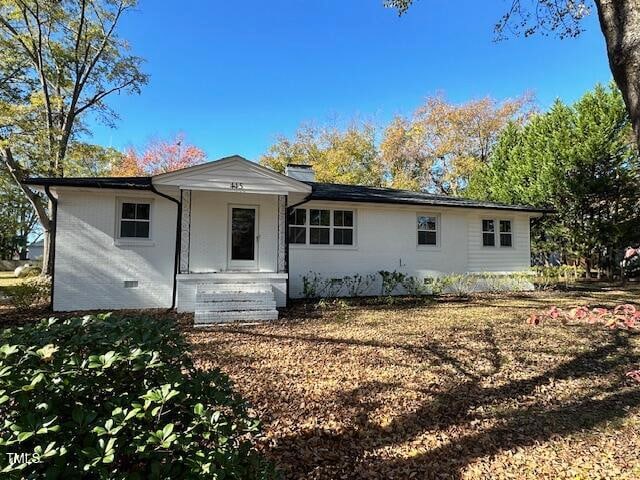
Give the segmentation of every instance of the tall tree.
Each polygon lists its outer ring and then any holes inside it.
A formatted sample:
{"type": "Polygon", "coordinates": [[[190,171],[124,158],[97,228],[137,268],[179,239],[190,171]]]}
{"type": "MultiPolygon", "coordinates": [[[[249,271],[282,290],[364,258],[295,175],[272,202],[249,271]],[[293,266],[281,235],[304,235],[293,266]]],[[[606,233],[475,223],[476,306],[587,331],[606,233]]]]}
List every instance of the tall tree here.
{"type": "Polygon", "coordinates": [[[422,106],[418,108],[411,119],[398,117],[386,128],[381,145],[381,159],[387,181],[392,187],[431,191],[437,193],[457,195],[464,189],[472,173],[488,161],[489,154],[500,134],[509,122],[521,123],[530,113],[533,103],[531,95],[525,95],[516,99],[499,102],[489,97],[458,104],[448,102],[442,93],[427,98],[422,106]]]}
{"type": "Polygon", "coordinates": [[[142,152],[138,152],[134,147],[129,148],[118,162],[114,164],[109,174],[113,176],[141,176],[161,174],[200,164],[206,160],[206,155],[204,151],[197,147],[187,143],[183,134],[178,134],[172,141],[156,140],[149,143],[142,152]]]}
{"type": "Polygon", "coordinates": [[[318,181],[350,184],[371,185],[378,186],[382,184],[382,173],[379,166],[376,142],[376,129],[371,123],[360,123],[354,122],[345,129],[341,130],[334,126],[320,128],[309,126],[303,126],[297,131],[293,140],[282,137],[278,138],[276,142],[260,160],[261,164],[283,173],[287,164],[302,164],[313,165],[318,181]]]}
{"type": "Polygon", "coordinates": [[[637,226],[640,222],[640,159],[633,138],[629,119],[621,94],[615,86],[608,88],[599,85],[570,107],[557,100],[549,112],[536,116],[525,126],[510,125],[502,135],[486,167],[477,172],[471,179],[467,194],[473,197],[512,203],[523,203],[541,206],[551,206],[559,213],[534,230],[535,246],[537,250],[547,251],[560,250],[571,256],[587,259],[605,256],[601,261],[602,265],[613,266],[613,254],[631,242],[640,240],[637,226]]]}
{"type": "MultiPolygon", "coordinates": [[[[590,14],[594,3],[597,10],[600,26],[606,42],[609,65],[615,81],[622,94],[634,132],[636,144],[640,149],[640,2],[636,0],[511,0],[509,9],[496,25],[496,32],[499,37],[512,30],[528,36],[537,33],[547,34],[555,31],[561,38],[579,35],[582,31],[581,21],[590,14]]],[[[385,0],[385,5],[395,8],[403,15],[415,0],[385,0]]]]}
{"type": "MultiPolygon", "coordinates": [[[[136,0],[1,0],[0,5],[0,155],[8,171],[34,208],[47,238],[52,227],[50,213],[52,209],[42,197],[24,185],[23,180],[29,175],[63,176],[67,167],[69,150],[80,134],[87,132],[86,118],[91,112],[109,124],[117,117],[106,103],[108,97],[117,92],[138,93],[148,78],[140,71],[141,59],[129,53],[128,45],[115,34],[122,16],[136,4],[136,0]]],[[[48,273],[51,269],[49,251],[50,241],[45,241],[44,272],[48,273]]]]}

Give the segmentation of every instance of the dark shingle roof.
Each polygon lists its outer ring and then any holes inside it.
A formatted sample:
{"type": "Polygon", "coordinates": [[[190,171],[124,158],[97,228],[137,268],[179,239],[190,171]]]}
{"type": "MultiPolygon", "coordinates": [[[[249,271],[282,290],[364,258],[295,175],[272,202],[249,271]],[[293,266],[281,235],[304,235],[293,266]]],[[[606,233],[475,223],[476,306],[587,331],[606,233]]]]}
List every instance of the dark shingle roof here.
{"type": "Polygon", "coordinates": [[[410,191],[385,188],[312,182],[304,182],[312,187],[312,193],[309,199],[314,200],[360,202],[376,203],[420,205],[465,208],[473,208],[520,211],[526,212],[551,213],[552,210],[523,205],[513,205],[493,202],[472,200],[464,198],[410,191]]]}
{"type": "MultiPolygon", "coordinates": [[[[421,205],[447,207],[492,209],[542,213],[552,213],[553,210],[524,205],[513,205],[493,202],[472,200],[463,198],[386,188],[311,182],[302,182],[312,186],[312,191],[309,200],[339,201],[396,204],[421,205]]],[[[152,185],[152,177],[68,177],[64,178],[31,178],[26,180],[25,184],[43,186],[56,186],[119,189],[149,189],[152,185]]]]}
{"type": "Polygon", "coordinates": [[[152,185],[152,181],[151,177],[67,177],[63,178],[29,178],[24,182],[29,185],[48,186],[84,187],[93,188],[126,189],[146,189],[152,185]]]}

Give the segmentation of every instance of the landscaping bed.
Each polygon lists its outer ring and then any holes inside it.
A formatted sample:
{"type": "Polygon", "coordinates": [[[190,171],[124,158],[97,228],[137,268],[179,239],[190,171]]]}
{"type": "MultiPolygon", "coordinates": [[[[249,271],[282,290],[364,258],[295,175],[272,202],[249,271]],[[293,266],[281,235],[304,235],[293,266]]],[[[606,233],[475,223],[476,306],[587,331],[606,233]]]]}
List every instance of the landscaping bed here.
{"type": "Polygon", "coordinates": [[[626,331],[605,329],[601,326],[549,323],[535,328],[525,322],[532,312],[552,306],[607,306],[639,302],[639,288],[603,287],[587,285],[563,292],[543,292],[479,296],[468,299],[411,300],[407,299],[324,302],[321,308],[301,301],[288,310],[277,323],[245,326],[227,325],[201,330],[185,325],[186,334],[193,347],[195,364],[206,369],[219,367],[233,379],[238,391],[253,404],[264,424],[265,435],[258,446],[288,478],[312,479],[359,478],[401,479],[412,478],[572,478],[640,478],[640,387],[624,374],[640,364],[640,336],[626,331]]]}

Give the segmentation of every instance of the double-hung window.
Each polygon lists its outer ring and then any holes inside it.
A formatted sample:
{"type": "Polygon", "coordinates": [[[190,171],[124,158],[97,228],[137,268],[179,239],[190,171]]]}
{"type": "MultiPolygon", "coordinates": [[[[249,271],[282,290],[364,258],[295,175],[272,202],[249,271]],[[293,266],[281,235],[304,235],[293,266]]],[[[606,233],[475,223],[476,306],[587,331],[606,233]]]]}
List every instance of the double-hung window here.
{"type": "Polygon", "coordinates": [[[349,210],[333,210],[333,245],[353,245],[353,241],[354,235],[353,236],[354,224],[353,211],[349,210]]]}
{"type": "Polygon", "coordinates": [[[512,235],[513,237],[512,229],[512,225],[510,220],[499,220],[500,236],[500,247],[513,247],[513,242],[512,235]]]}
{"type": "Polygon", "coordinates": [[[355,212],[351,210],[337,210],[317,208],[313,209],[298,208],[292,211],[289,216],[289,244],[351,246],[355,244],[355,212]]]}
{"type": "Polygon", "coordinates": [[[151,206],[150,202],[138,201],[124,201],[119,204],[119,238],[142,239],[150,239],[150,233],[151,215],[150,217],[151,206]]]}
{"type": "Polygon", "coordinates": [[[495,221],[491,219],[482,219],[482,228],[483,246],[488,247],[495,247],[495,221]]]}
{"type": "Polygon", "coordinates": [[[294,244],[306,244],[307,238],[306,216],[307,211],[304,209],[296,209],[290,214],[289,223],[289,243],[294,244]]]}
{"type": "Polygon", "coordinates": [[[419,214],[417,217],[417,235],[418,245],[424,245],[437,246],[438,242],[438,217],[434,215],[425,215],[419,214]]]}
{"type": "Polygon", "coordinates": [[[483,246],[488,247],[494,247],[498,245],[501,247],[513,247],[513,234],[512,221],[508,220],[482,219],[482,236],[483,246]],[[496,234],[498,237],[498,242],[496,242],[496,234]]]}
{"type": "Polygon", "coordinates": [[[310,209],[309,212],[310,223],[309,238],[309,244],[315,244],[326,245],[330,244],[330,210],[318,209],[310,209]]]}

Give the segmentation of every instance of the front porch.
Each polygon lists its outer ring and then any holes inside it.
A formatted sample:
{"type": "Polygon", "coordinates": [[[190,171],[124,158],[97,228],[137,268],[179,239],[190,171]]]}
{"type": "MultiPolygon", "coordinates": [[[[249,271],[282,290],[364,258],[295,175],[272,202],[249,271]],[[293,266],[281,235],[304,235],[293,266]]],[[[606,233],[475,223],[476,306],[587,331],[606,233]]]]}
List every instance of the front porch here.
{"type": "Polygon", "coordinates": [[[277,318],[277,307],[286,306],[288,275],[286,261],[286,219],[287,205],[300,201],[311,191],[309,186],[296,180],[271,171],[239,157],[232,157],[211,164],[198,167],[178,175],[168,174],[159,178],[157,184],[178,187],[180,196],[180,213],[179,264],[176,279],[176,309],[180,312],[195,312],[196,324],[200,324],[239,320],[269,320],[277,318]]]}

